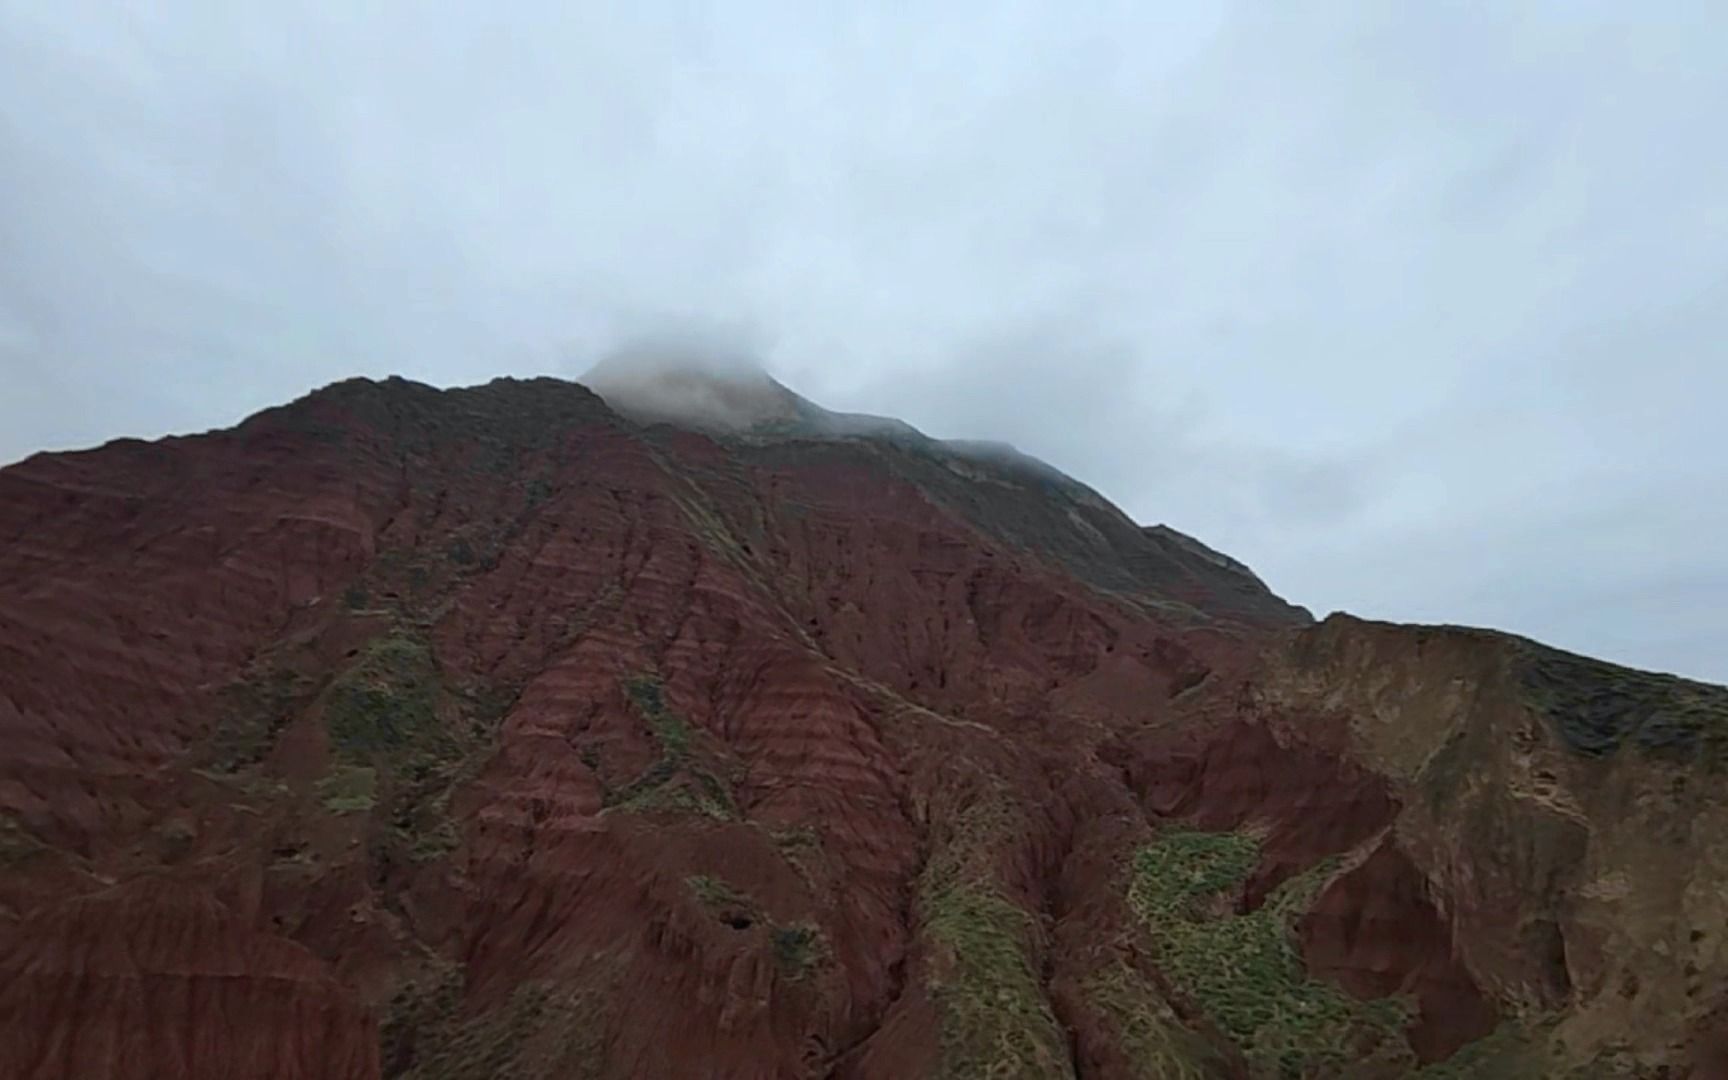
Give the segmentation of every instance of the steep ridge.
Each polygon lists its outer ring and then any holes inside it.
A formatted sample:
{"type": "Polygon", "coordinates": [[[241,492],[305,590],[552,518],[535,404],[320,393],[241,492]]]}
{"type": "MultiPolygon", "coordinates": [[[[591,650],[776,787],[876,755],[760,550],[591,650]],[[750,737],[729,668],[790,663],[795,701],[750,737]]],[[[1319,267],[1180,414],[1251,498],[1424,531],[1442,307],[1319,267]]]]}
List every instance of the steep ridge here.
{"type": "Polygon", "coordinates": [[[1004,443],[932,439],[898,419],[833,412],[803,398],[762,372],[735,361],[715,369],[693,368],[683,355],[633,354],[595,367],[584,380],[621,414],[646,424],[667,424],[724,438],[732,449],[779,467],[810,469],[814,455],[829,459],[833,468],[878,470],[885,468],[996,539],[1053,560],[1070,575],[1102,590],[1122,593],[1170,618],[1181,604],[1270,624],[1312,620],[1308,612],[1278,599],[1246,566],[1164,525],[1141,528],[1091,488],[1004,443]]]}
{"type": "Polygon", "coordinates": [[[1237,562],[1165,527],[1140,528],[1086,487],[1010,450],[934,441],[895,421],[839,417],[750,372],[720,381],[670,371],[650,404],[602,371],[597,389],[541,378],[445,392],[399,380],[342,382],[220,433],[29,459],[0,476],[0,1076],[711,1077],[1717,1076],[1727,1047],[1720,766],[1728,691],[1600,665],[1492,633],[1308,619],[1237,562]]]}

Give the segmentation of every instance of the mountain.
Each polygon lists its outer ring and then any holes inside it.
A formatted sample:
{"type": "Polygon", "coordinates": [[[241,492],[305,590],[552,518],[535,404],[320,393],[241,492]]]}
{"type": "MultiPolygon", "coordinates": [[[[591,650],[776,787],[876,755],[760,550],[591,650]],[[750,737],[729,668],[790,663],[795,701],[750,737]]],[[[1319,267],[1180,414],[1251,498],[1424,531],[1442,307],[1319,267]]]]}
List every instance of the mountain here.
{"type": "Polygon", "coordinates": [[[1085,486],[1005,446],[935,441],[896,421],[829,413],[750,369],[694,372],[673,366],[597,369],[585,386],[544,378],[444,391],[397,379],[343,381],[218,433],[35,457],[0,471],[0,1077],[931,1078],[1728,1076],[1728,690],[1599,663],[1491,631],[1310,618],[1233,559],[1165,526],[1141,527],[1085,486]]]}

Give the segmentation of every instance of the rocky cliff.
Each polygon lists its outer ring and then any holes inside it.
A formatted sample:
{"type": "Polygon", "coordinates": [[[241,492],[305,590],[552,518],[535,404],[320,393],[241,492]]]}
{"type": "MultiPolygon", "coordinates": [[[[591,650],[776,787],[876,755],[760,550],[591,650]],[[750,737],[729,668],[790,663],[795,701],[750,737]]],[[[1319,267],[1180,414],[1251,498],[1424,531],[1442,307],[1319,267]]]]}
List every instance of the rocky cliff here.
{"type": "Polygon", "coordinates": [[[758,376],[650,387],[602,370],[594,384],[503,380],[463,391],[354,379],[212,434],[37,457],[0,471],[0,1076],[217,1078],[1665,1076],[1728,1076],[1728,799],[1722,798],[1728,691],[1598,663],[1490,632],[1310,619],[1234,560],[1166,527],[1141,528],[1085,486],[1007,448],[933,441],[900,423],[829,413],[758,376]]]}

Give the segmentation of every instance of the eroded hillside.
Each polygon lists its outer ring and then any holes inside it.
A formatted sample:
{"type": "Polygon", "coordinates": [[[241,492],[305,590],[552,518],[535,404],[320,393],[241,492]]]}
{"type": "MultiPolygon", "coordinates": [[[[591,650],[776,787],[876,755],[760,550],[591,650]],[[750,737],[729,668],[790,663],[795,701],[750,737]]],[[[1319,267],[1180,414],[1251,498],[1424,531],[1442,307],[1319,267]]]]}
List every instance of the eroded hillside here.
{"type": "Polygon", "coordinates": [[[775,395],[772,422],[707,431],[624,417],[573,383],[504,380],[460,392],[356,379],[212,435],[34,458],[0,475],[0,1075],[27,1077],[746,1077],[1721,1076],[1725,821],[1720,786],[1725,691],[1596,664],[1492,633],[1308,619],[1237,563],[1169,529],[1141,529],[1087,489],[1033,461],[825,414],[775,395]]]}

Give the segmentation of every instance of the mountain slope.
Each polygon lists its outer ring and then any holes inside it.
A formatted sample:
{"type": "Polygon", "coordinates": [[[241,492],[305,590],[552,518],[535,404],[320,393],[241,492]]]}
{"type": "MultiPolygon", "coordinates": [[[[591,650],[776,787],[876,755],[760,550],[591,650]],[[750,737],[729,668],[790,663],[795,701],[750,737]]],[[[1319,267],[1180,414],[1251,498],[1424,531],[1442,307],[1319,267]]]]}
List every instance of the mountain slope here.
{"type": "Polygon", "coordinates": [[[208,436],[32,458],[0,476],[0,1076],[819,1077],[1406,1075],[1569,1075],[1716,1075],[1722,980],[1721,690],[1598,666],[1497,634],[1308,619],[1237,563],[1168,528],[1140,528],[1093,492],[1028,458],[928,439],[902,424],[830,415],[777,385],[687,382],[684,405],[655,412],[598,376],[602,397],[569,382],[504,380],[460,392],[354,379],[208,436]]]}

